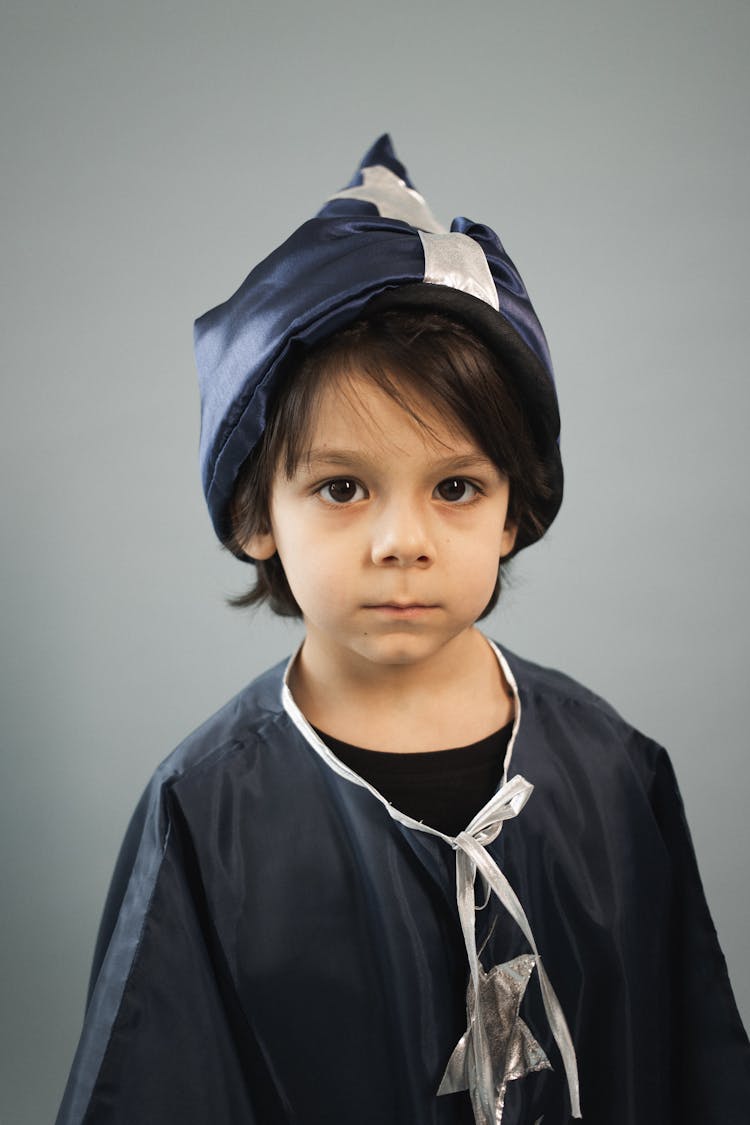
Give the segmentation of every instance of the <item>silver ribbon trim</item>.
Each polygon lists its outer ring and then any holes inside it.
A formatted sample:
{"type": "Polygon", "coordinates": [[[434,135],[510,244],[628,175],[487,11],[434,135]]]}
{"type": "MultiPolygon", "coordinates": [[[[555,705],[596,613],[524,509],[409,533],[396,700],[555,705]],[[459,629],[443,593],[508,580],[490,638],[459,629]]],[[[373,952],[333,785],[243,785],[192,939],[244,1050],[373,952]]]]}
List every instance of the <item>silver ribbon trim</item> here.
{"type": "Polygon", "coordinates": [[[458,232],[442,233],[426,233],[420,230],[419,235],[423,248],[425,264],[424,282],[444,285],[471,294],[499,311],[499,299],[486,256],[479,243],[468,235],[458,232]]]}
{"type": "Polygon", "coordinates": [[[435,218],[423,196],[385,166],[375,165],[362,169],[362,185],[344,189],[328,198],[361,200],[373,204],[382,217],[402,221],[417,229],[422,243],[425,263],[424,282],[443,285],[471,294],[499,311],[499,298],[486,257],[480,245],[469,236],[459,232],[450,232],[435,218]]]}
{"type": "Polygon", "coordinates": [[[381,165],[375,165],[362,169],[362,185],[344,189],[328,198],[332,199],[355,199],[371,203],[376,206],[381,217],[402,221],[420,230],[435,232],[445,232],[446,228],[433,216],[423,196],[413,188],[409,188],[404,181],[389,169],[381,165]]]}
{"type": "Polygon", "coordinates": [[[480,994],[480,966],[475,934],[475,879],[478,871],[487,895],[494,893],[522,931],[535,956],[544,1007],[551,1030],[561,1054],[566,1074],[573,1117],[581,1118],[578,1071],[574,1046],[559,1002],[542,963],[529,922],[521,904],[506,878],[485,848],[498,837],[505,821],[519,815],[534,787],[519,774],[504,785],[464,831],[454,838],[452,845],[456,851],[457,903],[469,964],[474,997],[471,1042],[472,1059],[466,1061],[475,1076],[477,1101],[488,1121],[495,1121],[496,1094],[493,1064],[490,1052],[487,1027],[490,1017],[484,1010],[480,994]]]}

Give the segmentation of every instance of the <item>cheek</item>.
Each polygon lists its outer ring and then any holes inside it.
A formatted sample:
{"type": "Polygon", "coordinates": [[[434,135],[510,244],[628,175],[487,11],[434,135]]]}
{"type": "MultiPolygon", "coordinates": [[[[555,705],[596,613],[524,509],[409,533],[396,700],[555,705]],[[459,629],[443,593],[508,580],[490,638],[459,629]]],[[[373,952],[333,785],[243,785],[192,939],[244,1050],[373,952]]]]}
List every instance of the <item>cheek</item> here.
{"type": "Polygon", "coordinates": [[[451,552],[454,558],[462,561],[465,566],[474,569],[485,566],[491,566],[499,561],[503,553],[507,534],[502,523],[492,520],[476,524],[461,530],[461,534],[450,537],[451,552]]]}
{"type": "Polygon", "coordinates": [[[454,558],[453,572],[457,579],[465,589],[468,596],[490,597],[496,583],[501,557],[504,553],[504,536],[492,527],[483,534],[477,534],[471,538],[469,550],[463,548],[454,558]]]}
{"type": "Polygon", "coordinates": [[[323,546],[312,544],[306,538],[297,545],[288,541],[285,545],[280,545],[279,554],[291,589],[304,614],[314,616],[321,614],[328,616],[335,613],[341,602],[348,577],[347,569],[338,553],[325,550],[323,546]]]}

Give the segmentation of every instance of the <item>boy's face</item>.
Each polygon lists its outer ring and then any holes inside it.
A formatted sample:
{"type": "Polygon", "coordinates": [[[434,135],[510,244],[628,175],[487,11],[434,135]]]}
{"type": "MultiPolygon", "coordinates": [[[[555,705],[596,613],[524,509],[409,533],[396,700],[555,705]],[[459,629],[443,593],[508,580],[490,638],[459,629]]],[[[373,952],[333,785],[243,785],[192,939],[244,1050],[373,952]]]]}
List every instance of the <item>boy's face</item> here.
{"type": "Polygon", "coordinates": [[[350,670],[373,671],[373,665],[408,665],[430,660],[474,624],[493,595],[500,558],[512,550],[517,529],[508,522],[509,482],[468,435],[440,416],[427,402],[407,391],[408,400],[425,428],[367,378],[355,376],[330,379],[321,396],[311,429],[309,450],[290,479],[278,468],[271,493],[271,531],[252,536],[244,546],[251,558],[266,559],[277,551],[307,627],[306,659],[320,656],[350,670]]]}

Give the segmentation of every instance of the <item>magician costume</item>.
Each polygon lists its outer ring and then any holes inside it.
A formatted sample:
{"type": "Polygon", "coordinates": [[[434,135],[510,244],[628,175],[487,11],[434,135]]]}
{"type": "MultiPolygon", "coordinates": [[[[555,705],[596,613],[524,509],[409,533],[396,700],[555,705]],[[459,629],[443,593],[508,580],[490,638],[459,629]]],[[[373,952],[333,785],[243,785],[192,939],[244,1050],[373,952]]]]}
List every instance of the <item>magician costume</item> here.
{"type": "MultiPolygon", "coordinates": [[[[57,1125],[538,1125],[563,1125],[573,1117],[599,1125],[743,1125],[750,1120],[750,1052],[706,903],[671,763],[665,751],[623,721],[609,705],[561,673],[543,669],[492,645],[515,700],[513,727],[490,750],[497,778],[481,808],[445,831],[393,800],[367,764],[367,752],[336,743],[309,726],[290,693],[284,664],[262,675],[185,741],[157,770],[133,817],[115,871],[97,943],[86,1020],[57,1125]]],[[[457,218],[448,232],[435,221],[384,136],[369,150],[352,182],[252,272],[234,296],[196,322],[196,354],[202,386],[202,475],[211,516],[221,541],[229,539],[229,506],[238,471],[263,432],[276,387],[306,349],[357,318],[371,304],[443,310],[465,323],[510,364],[552,482],[545,519],[549,526],[563,496],[557,406],[546,342],[519,275],[490,228],[457,218]]]]}

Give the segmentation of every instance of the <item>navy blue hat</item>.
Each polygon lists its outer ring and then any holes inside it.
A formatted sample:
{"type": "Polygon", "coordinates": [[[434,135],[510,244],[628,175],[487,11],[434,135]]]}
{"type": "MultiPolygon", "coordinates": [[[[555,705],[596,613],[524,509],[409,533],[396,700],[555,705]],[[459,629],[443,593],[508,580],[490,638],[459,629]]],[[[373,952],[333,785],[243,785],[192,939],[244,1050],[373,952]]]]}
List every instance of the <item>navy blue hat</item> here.
{"type": "MultiPolygon", "coordinates": [[[[467,324],[502,360],[519,393],[539,452],[547,467],[552,494],[536,509],[545,531],[561,506],[563,477],[559,451],[559,417],[551,363],[545,337],[518,272],[492,229],[459,216],[447,231],[435,219],[394,152],[388,135],[383,135],[365,155],[354,178],[250,273],[233,296],[195,321],[195,349],[202,403],[200,455],[203,485],[212,522],[220,540],[227,543],[231,534],[230,504],[239,470],[263,434],[276,391],[295,357],[359,317],[368,306],[405,306],[445,313],[467,324]]],[[[530,535],[516,549],[534,541],[530,535]]]]}

